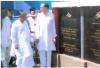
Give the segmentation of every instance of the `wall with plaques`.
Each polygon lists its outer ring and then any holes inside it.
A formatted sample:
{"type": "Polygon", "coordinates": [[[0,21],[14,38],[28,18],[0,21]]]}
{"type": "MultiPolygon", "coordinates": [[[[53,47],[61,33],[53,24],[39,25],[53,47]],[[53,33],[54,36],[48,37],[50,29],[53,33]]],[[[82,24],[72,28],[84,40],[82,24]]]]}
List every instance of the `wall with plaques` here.
{"type": "Polygon", "coordinates": [[[84,24],[85,28],[85,58],[91,61],[98,63],[100,63],[100,7],[85,7],[83,8],[84,12],[84,20],[85,26],[84,24]]]}
{"type": "Polygon", "coordinates": [[[62,53],[75,56],[80,57],[80,13],[79,8],[60,8],[59,11],[59,22],[60,26],[59,24],[60,34],[61,44],[60,44],[62,49],[62,53]]]}
{"type": "Polygon", "coordinates": [[[84,44],[82,45],[84,45],[83,50],[84,48],[84,59],[89,60],[93,62],[99,63],[100,65],[100,6],[90,7],[86,6],[88,7],[74,7],[59,8],[57,9],[58,17],[57,16],[58,23],[57,27],[58,31],[59,41],[58,40],[59,44],[59,49],[60,53],[77,57],[81,57],[81,41],[80,43],[81,39],[81,32],[84,33],[84,41],[83,39],[84,44]],[[80,23],[83,22],[84,24],[84,30],[83,32],[79,30],[81,30],[80,23]],[[80,22],[81,18],[80,20],[81,16],[81,13],[82,13],[84,14],[82,14],[84,19],[81,21],[80,22]],[[80,8],[82,9],[82,12],[81,12],[80,8]]]}

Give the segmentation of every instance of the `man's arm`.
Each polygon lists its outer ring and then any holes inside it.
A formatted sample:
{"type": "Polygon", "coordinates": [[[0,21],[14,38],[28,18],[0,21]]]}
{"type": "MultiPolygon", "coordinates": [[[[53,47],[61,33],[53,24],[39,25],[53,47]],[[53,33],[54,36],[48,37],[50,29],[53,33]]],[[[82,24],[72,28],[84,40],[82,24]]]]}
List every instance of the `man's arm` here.
{"type": "Polygon", "coordinates": [[[53,20],[52,27],[53,37],[53,41],[55,44],[56,40],[57,39],[55,39],[57,35],[56,32],[55,21],[54,17],[53,15],[53,20]]]}

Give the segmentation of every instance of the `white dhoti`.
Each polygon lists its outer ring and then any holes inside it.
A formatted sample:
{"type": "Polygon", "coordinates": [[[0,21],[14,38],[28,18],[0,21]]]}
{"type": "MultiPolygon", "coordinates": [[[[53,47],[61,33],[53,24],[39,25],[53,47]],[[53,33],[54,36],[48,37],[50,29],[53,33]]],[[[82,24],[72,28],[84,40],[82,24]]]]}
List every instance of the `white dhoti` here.
{"type": "Polygon", "coordinates": [[[1,47],[1,60],[4,67],[7,67],[7,64],[6,55],[7,57],[6,52],[6,47],[1,47]]]}
{"type": "Polygon", "coordinates": [[[4,67],[8,67],[10,58],[10,46],[8,47],[1,47],[1,60],[3,64],[4,67]]]}
{"type": "Polygon", "coordinates": [[[25,44],[23,46],[22,44],[20,48],[15,50],[16,55],[17,59],[16,60],[16,64],[18,68],[26,68],[24,67],[28,68],[32,68],[30,67],[34,66],[33,52],[31,47],[30,46],[29,48],[30,44],[23,43],[25,44]]]}
{"type": "Polygon", "coordinates": [[[14,46],[16,45],[12,44],[11,46],[10,55],[11,57],[15,57],[15,47],[14,46]]]}
{"type": "Polygon", "coordinates": [[[43,68],[47,67],[45,68],[49,67],[50,68],[51,66],[51,58],[52,52],[50,51],[39,51],[40,60],[41,66],[41,68],[43,67],[43,68]]]}

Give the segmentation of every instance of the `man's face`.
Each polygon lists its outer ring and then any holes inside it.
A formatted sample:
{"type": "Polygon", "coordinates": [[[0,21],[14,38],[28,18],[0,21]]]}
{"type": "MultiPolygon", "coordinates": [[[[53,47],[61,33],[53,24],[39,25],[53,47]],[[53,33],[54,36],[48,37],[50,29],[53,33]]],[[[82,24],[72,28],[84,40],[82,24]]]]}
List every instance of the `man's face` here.
{"type": "Polygon", "coordinates": [[[29,12],[33,15],[35,14],[35,11],[33,11],[29,12]]]}
{"type": "Polygon", "coordinates": [[[26,19],[26,15],[20,15],[20,19],[23,23],[26,19]]]}
{"type": "Polygon", "coordinates": [[[13,16],[12,15],[11,11],[7,11],[9,17],[13,16]]]}
{"type": "Polygon", "coordinates": [[[45,13],[47,10],[47,8],[45,7],[41,7],[40,10],[41,12],[45,13]]]}

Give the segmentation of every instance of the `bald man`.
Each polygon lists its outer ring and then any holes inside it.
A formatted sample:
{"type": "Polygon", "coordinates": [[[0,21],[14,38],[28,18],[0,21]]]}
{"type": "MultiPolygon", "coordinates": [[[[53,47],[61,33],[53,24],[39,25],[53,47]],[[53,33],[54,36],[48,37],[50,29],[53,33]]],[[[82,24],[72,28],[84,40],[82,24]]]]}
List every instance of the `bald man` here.
{"type": "Polygon", "coordinates": [[[14,45],[15,49],[15,53],[17,58],[16,61],[17,68],[32,68],[32,67],[34,64],[33,56],[33,52],[30,44],[30,32],[27,20],[26,21],[26,16],[25,12],[21,11],[19,16],[18,20],[15,21],[12,25],[11,34],[12,44],[14,45]]]}

